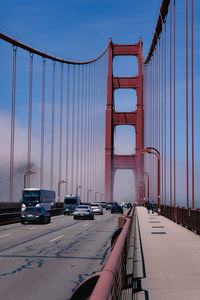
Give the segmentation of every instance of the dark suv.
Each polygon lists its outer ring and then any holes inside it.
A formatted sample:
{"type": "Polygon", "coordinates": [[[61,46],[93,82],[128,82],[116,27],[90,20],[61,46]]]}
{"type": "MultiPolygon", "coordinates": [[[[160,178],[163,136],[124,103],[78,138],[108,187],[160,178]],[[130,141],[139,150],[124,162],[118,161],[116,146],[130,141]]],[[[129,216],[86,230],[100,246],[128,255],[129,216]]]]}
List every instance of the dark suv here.
{"type": "Polygon", "coordinates": [[[39,207],[32,206],[28,207],[22,212],[21,211],[21,216],[20,218],[21,224],[25,224],[25,222],[45,223],[50,223],[51,217],[50,212],[49,212],[43,207],[39,207]]]}
{"type": "Polygon", "coordinates": [[[115,213],[119,213],[123,214],[123,210],[122,206],[117,203],[114,203],[111,208],[111,212],[112,214],[115,213]]]}

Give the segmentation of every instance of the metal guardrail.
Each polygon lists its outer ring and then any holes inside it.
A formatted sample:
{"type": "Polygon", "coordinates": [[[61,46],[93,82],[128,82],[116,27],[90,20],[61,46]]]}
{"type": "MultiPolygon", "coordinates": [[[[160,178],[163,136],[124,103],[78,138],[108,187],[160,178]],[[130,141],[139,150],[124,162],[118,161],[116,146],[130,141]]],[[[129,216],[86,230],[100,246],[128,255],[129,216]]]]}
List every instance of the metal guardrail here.
{"type": "MultiPolygon", "coordinates": [[[[5,225],[7,224],[20,222],[20,218],[21,212],[19,211],[12,212],[8,212],[2,213],[2,211],[1,210],[0,217],[0,225],[5,225]]],[[[52,210],[51,211],[51,216],[54,216],[59,215],[63,213],[63,208],[56,208],[52,210]]]]}
{"type": "MultiPolygon", "coordinates": [[[[112,248],[109,256],[101,272],[99,272],[90,276],[84,281],[81,284],[72,295],[71,300],[84,300],[88,299],[93,300],[104,300],[109,299],[118,300],[121,296],[122,290],[126,288],[126,276],[127,254],[129,238],[135,207],[133,207],[128,215],[125,215],[121,218],[124,218],[124,225],[121,231],[112,248]]],[[[122,221],[118,223],[123,223],[122,221]]]]}
{"type": "Polygon", "coordinates": [[[177,207],[167,206],[161,205],[161,214],[166,217],[188,228],[188,229],[196,231],[199,235],[200,233],[200,209],[193,209],[181,207],[177,207]]]}

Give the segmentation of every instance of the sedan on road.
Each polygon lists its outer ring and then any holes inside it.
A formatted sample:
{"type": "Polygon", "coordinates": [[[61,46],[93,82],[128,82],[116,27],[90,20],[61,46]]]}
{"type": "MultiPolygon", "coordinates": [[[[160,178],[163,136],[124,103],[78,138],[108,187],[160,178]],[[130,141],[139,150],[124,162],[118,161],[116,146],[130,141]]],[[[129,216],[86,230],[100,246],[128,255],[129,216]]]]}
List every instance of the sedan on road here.
{"type": "Polygon", "coordinates": [[[114,203],[111,208],[111,212],[112,214],[115,213],[119,213],[123,214],[123,210],[122,206],[117,203],[114,203]]]}
{"type": "Polygon", "coordinates": [[[95,214],[99,214],[103,215],[103,209],[101,205],[99,204],[101,203],[91,203],[90,206],[92,209],[94,213],[95,214]]]}
{"type": "Polygon", "coordinates": [[[73,214],[73,218],[76,219],[92,219],[93,221],[94,217],[94,213],[90,206],[86,205],[78,205],[75,210],[73,214]]]}
{"type": "Polygon", "coordinates": [[[21,212],[20,218],[21,224],[25,224],[25,222],[45,223],[50,223],[51,219],[51,217],[50,212],[49,212],[43,207],[28,206],[23,212],[21,212]]]}

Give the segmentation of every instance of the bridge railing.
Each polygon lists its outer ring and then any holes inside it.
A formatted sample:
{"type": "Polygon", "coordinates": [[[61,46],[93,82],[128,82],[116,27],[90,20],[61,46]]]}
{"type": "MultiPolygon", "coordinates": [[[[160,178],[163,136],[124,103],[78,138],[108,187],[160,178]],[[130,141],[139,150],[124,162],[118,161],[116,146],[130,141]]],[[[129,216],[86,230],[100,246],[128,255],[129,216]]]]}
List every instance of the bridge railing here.
{"type": "Polygon", "coordinates": [[[198,233],[200,233],[200,209],[193,209],[182,207],[177,207],[161,205],[161,214],[170,219],[188,228],[188,229],[196,231],[198,233]]]}
{"type": "Polygon", "coordinates": [[[108,258],[101,272],[94,274],[86,279],[76,290],[72,295],[71,300],[86,299],[95,300],[116,299],[120,299],[122,292],[126,287],[127,254],[130,236],[133,219],[135,207],[133,207],[128,215],[123,216],[125,222],[123,227],[118,237],[114,243],[108,258]]]}

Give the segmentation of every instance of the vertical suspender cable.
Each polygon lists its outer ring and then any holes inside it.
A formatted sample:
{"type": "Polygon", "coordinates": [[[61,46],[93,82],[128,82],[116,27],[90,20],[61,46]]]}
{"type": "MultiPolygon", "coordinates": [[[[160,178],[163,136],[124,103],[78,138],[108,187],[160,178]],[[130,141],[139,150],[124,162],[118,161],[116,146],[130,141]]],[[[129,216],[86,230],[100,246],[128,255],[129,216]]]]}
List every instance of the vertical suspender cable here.
{"type": "Polygon", "coordinates": [[[61,179],[62,173],[62,130],[63,116],[63,112],[62,114],[63,108],[63,64],[61,64],[61,69],[60,86],[60,120],[59,137],[59,162],[58,179],[59,177],[58,183],[61,179]]]}
{"type": "Polygon", "coordinates": [[[170,1],[170,206],[172,206],[172,5],[171,0],[170,1]]]}
{"type": "Polygon", "coordinates": [[[43,58],[43,62],[42,79],[42,102],[41,119],[41,149],[40,166],[40,187],[42,190],[43,186],[43,182],[44,164],[44,130],[45,112],[45,72],[46,60],[47,59],[43,58]]]}
{"type": "Polygon", "coordinates": [[[175,0],[174,1],[174,207],[176,207],[176,93],[175,95],[176,89],[176,67],[176,47],[175,49],[176,41],[175,37],[176,39],[175,32],[176,34],[175,28],[176,30],[175,24],[176,26],[175,20],[176,22],[175,15],[175,0]]]}
{"type": "Polygon", "coordinates": [[[88,103],[87,105],[88,101],[88,66],[86,66],[86,73],[85,78],[86,76],[85,83],[85,129],[84,146],[84,157],[85,157],[84,161],[84,165],[85,171],[84,178],[85,196],[86,202],[88,201],[87,196],[88,183],[87,180],[87,142],[88,124],[88,103]]]}
{"type": "Polygon", "coordinates": [[[161,106],[161,141],[162,153],[161,157],[162,161],[162,204],[164,204],[164,158],[164,150],[163,152],[164,147],[163,130],[163,119],[164,97],[163,98],[164,92],[163,84],[164,82],[164,67],[163,63],[164,51],[164,45],[163,41],[164,37],[163,34],[163,30],[162,33],[162,80],[162,89],[161,106]]]}
{"type": "MultiPolygon", "coordinates": [[[[154,122],[155,122],[154,118],[155,102],[154,96],[155,98],[154,91],[155,87],[154,84],[155,68],[155,58],[153,55],[153,85],[152,89],[153,93],[152,98],[153,103],[152,104],[152,119],[153,133],[153,137],[152,144],[154,148],[154,133],[155,129],[154,122]]],[[[154,162],[155,164],[154,155],[152,156],[153,162],[153,201],[155,197],[155,180],[156,182],[155,177],[155,167],[154,162]]],[[[154,54],[155,56],[155,53],[154,54]]]]}
{"type": "Polygon", "coordinates": [[[89,181],[93,182],[94,190],[98,191],[99,190],[95,184],[94,169],[94,124],[95,106],[94,88],[95,77],[94,72],[94,64],[96,63],[93,63],[92,66],[92,89],[91,106],[92,113],[91,116],[91,138],[92,152],[91,159],[92,157],[91,164],[91,172],[90,176],[91,180],[89,181]]]}
{"type": "Polygon", "coordinates": [[[79,117],[80,111],[80,66],[78,66],[78,73],[77,90],[77,131],[76,138],[77,136],[76,147],[76,185],[78,188],[79,182],[79,152],[80,154],[79,147],[79,126],[80,128],[79,122],[80,124],[79,120],[80,116],[79,117]]]}
{"type": "MultiPolygon", "coordinates": [[[[84,101],[84,66],[83,64],[82,69],[81,90],[81,133],[80,150],[81,157],[80,162],[80,185],[83,186],[83,158],[84,160],[83,151],[83,138],[84,132],[83,128],[84,128],[83,120],[84,122],[83,117],[84,101]]],[[[81,191],[81,195],[83,195],[82,189],[81,191]]]]}
{"type": "MultiPolygon", "coordinates": [[[[29,105],[28,122],[28,142],[27,159],[27,171],[31,169],[31,142],[32,124],[32,92],[33,74],[33,55],[34,54],[30,53],[30,62],[29,79],[29,105]]],[[[27,179],[27,187],[30,187],[30,176],[28,176],[27,179]]]]}
{"type": "Polygon", "coordinates": [[[12,202],[13,200],[13,185],[14,167],[14,149],[15,131],[15,104],[16,86],[16,55],[17,47],[13,46],[13,62],[12,81],[12,102],[11,121],[11,134],[10,153],[10,172],[9,191],[9,202],[12,202]]]}
{"type": "Polygon", "coordinates": [[[192,208],[194,208],[194,61],[193,57],[194,49],[193,50],[194,46],[193,39],[194,41],[193,32],[194,32],[193,27],[193,0],[191,0],[191,74],[192,79],[191,81],[192,103],[192,208]]]}
{"type": "Polygon", "coordinates": [[[55,122],[55,62],[53,62],[53,66],[52,83],[52,100],[51,117],[51,158],[50,175],[50,187],[51,191],[53,189],[54,181],[54,146],[55,122]]]}
{"type": "Polygon", "coordinates": [[[71,165],[72,163],[71,168],[72,168],[71,173],[71,192],[73,195],[74,181],[74,127],[75,119],[74,121],[75,117],[75,65],[73,68],[73,89],[72,102],[73,100],[72,107],[72,146],[71,161],[71,165]]]}
{"type": "Polygon", "coordinates": [[[164,177],[165,193],[165,206],[166,204],[166,182],[167,184],[166,176],[167,178],[166,173],[166,72],[167,74],[166,69],[166,22],[165,25],[165,32],[164,30],[165,35],[165,39],[164,54],[164,177]]]}
{"type": "MultiPolygon", "coordinates": [[[[86,165],[87,171],[87,182],[89,189],[91,189],[90,182],[90,154],[91,150],[90,143],[90,128],[91,110],[91,78],[91,66],[89,63],[89,73],[88,90],[88,127],[87,125],[88,130],[87,148],[87,167],[86,165]]],[[[90,195],[89,198],[90,200],[90,195]]]]}
{"type": "Polygon", "coordinates": [[[69,130],[70,112],[70,66],[68,63],[67,74],[67,91],[66,108],[66,148],[66,158],[65,175],[65,182],[66,180],[65,188],[65,192],[67,195],[69,184],[69,177],[68,179],[69,171],[69,130]]]}
{"type": "Polygon", "coordinates": [[[186,186],[187,204],[187,208],[189,208],[189,169],[188,152],[188,0],[186,0],[186,186]]]}
{"type": "Polygon", "coordinates": [[[160,81],[161,75],[161,52],[160,39],[159,41],[159,63],[158,82],[159,87],[158,98],[158,138],[159,136],[158,141],[158,146],[160,154],[161,152],[161,147],[160,136],[161,132],[160,123],[161,119],[160,114],[161,116],[160,112],[160,108],[161,104],[160,106],[161,96],[161,85],[160,81]]]}

